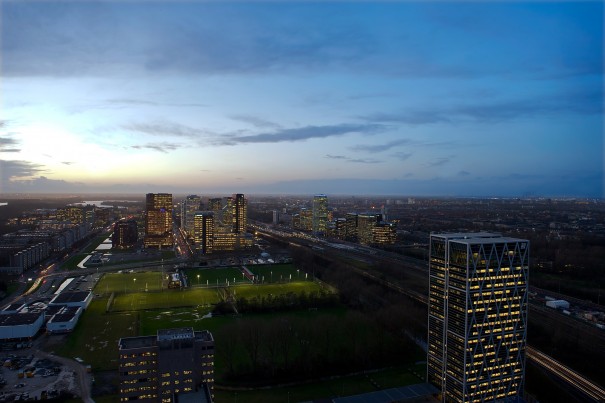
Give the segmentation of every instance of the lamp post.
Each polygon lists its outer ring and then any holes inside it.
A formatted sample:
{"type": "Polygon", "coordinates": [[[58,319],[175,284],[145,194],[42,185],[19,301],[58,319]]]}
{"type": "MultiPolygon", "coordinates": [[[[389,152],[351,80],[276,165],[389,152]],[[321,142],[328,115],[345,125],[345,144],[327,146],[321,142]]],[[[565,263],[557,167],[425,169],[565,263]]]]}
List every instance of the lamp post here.
{"type": "Polygon", "coordinates": [[[199,287],[200,281],[200,275],[198,274],[197,273],[198,285],[199,287]]]}
{"type": "Polygon", "coordinates": [[[272,274],[273,274],[271,270],[271,284],[273,282],[272,279],[272,274]]]}
{"type": "Polygon", "coordinates": [[[297,278],[300,279],[299,270],[298,268],[297,271],[297,278]]]}

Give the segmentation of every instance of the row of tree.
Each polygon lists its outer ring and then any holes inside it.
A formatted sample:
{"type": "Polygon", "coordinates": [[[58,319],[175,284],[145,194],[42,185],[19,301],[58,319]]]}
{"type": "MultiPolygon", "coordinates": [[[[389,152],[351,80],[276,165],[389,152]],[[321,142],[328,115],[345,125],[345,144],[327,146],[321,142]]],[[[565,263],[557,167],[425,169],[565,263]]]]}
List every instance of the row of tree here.
{"type": "Polygon", "coordinates": [[[301,315],[241,319],[223,327],[217,333],[217,357],[225,366],[224,380],[244,384],[272,383],[311,378],[395,365],[399,365],[403,362],[417,359],[418,349],[412,342],[405,338],[397,337],[377,321],[359,312],[349,311],[345,313],[323,313],[305,316],[301,315]]]}

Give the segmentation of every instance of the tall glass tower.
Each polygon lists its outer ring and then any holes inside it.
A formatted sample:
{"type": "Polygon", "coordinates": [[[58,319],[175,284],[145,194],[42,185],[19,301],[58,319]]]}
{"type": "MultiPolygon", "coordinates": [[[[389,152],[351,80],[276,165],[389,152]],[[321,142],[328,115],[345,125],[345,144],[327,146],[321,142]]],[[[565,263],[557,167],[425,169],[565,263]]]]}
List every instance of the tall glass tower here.
{"type": "Polygon", "coordinates": [[[325,234],[328,218],[328,210],[327,206],[328,202],[327,196],[324,194],[318,194],[314,196],[313,200],[312,219],[312,229],[313,233],[318,234],[325,234]]]}
{"type": "Polygon", "coordinates": [[[146,198],[145,225],[145,230],[144,247],[162,247],[166,246],[173,247],[172,223],[172,211],[173,207],[172,202],[172,194],[164,193],[147,193],[146,198]]]}
{"type": "Polygon", "coordinates": [[[442,391],[442,402],[520,401],[524,388],[526,337],[527,325],[529,241],[488,233],[451,233],[447,234],[430,234],[428,345],[428,359],[427,380],[442,391]]]}

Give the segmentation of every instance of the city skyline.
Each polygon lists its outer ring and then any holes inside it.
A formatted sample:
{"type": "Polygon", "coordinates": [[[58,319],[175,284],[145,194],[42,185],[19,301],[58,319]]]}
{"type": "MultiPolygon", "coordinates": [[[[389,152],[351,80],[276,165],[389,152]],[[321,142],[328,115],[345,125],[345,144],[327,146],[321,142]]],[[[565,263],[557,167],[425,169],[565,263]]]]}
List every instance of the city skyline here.
{"type": "Polygon", "coordinates": [[[8,2],[2,2],[2,118],[0,122],[0,193],[232,193],[232,188],[247,194],[341,194],[439,196],[546,196],[603,197],[603,4],[599,2],[412,3],[394,2],[375,4],[352,2],[317,3],[113,2],[8,2]]]}

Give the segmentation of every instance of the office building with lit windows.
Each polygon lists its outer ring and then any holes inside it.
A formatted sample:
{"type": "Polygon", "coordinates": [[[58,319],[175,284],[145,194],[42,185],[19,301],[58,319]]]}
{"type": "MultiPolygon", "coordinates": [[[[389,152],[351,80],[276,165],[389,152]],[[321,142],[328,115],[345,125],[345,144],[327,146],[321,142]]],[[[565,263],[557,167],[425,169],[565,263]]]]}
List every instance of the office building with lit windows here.
{"type": "Polygon", "coordinates": [[[147,193],[146,198],[145,225],[145,230],[144,247],[173,247],[173,242],[172,227],[173,223],[172,216],[173,203],[172,194],[162,193],[147,193]]]}
{"type": "Polygon", "coordinates": [[[165,403],[183,401],[212,402],[214,382],[214,341],[211,333],[207,331],[195,331],[191,328],[160,329],[155,336],[128,337],[119,339],[119,363],[120,401],[124,402],[134,400],[145,402],[160,402],[165,403]]]}
{"type": "Polygon", "coordinates": [[[324,194],[318,194],[313,196],[312,213],[312,230],[314,234],[326,234],[326,227],[328,220],[328,197],[324,194]]]}
{"type": "Polygon", "coordinates": [[[243,194],[235,194],[231,197],[233,205],[233,233],[245,233],[247,230],[247,200],[243,194]]]}
{"type": "Polygon", "coordinates": [[[195,250],[200,252],[203,254],[211,254],[214,248],[215,223],[214,212],[204,211],[206,212],[199,211],[194,213],[193,228],[193,237],[195,250]]]}
{"type": "Polygon", "coordinates": [[[524,388],[528,295],[529,241],[488,233],[450,233],[430,235],[428,342],[428,358],[427,379],[441,391],[442,402],[481,402],[490,401],[513,402],[521,401],[524,388]]]}
{"type": "Polygon", "coordinates": [[[122,220],[115,223],[113,232],[112,237],[112,247],[118,249],[124,249],[129,248],[135,246],[138,240],[138,228],[136,220],[122,220]]]}
{"type": "Polygon", "coordinates": [[[188,237],[193,238],[193,230],[194,214],[201,209],[201,197],[196,195],[189,195],[182,201],[181,206],[181,228],[187,233],[188,237]]]}

